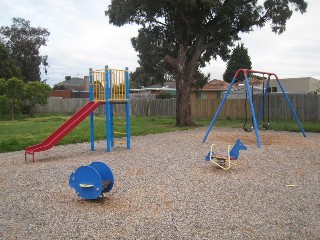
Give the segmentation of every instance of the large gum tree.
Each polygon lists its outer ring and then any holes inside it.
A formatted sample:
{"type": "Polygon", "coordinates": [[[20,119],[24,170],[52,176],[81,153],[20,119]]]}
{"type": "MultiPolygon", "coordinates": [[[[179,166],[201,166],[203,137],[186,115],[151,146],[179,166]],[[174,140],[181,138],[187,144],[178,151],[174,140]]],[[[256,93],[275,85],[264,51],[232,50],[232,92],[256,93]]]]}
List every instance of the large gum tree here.
{"type": "Polygon", "coordinates": [[[11,57],[16,65],[21,69],[22,77],[25,82],[34,81],[40,81],[40,67],[42,66],[45,73],[47,73],[48,61],[48,55],[40,55],[40,49],[42,46],[46,46],[47,41],[50,34],[48,30],[44,28],[38,27],[36,28],[31,26],[29,21],[22,18],[13,18],[12,20],[13,22],[11,26],[4,26],[0,27],[0,43],[2,42],[8,50],[11,57]]]}
{"type": "Polygon", "coordinates": [[[176,121],[176,126],[187,126],[192,124],[190,96],[195,74],[204,63],[219,57],[227,61],[229,50],[239,38],[240,33],[253,31],[254,27],[263,27],[266,23],[270,23],[273,32],[280,34],[285,31],[287,21],[295,11],[306,12],[307,2],[303,0],[209,0],[112,0],[105,13],[109,18],[110,23],[118,27],[128,24],[137,24],[141,26],[138,35],[134,41],[142,43],[141,48],[150,50],[139,52],[149,52],[162,57],[163,61],[170,66],[175,76],[177,92],[176,121]]]}

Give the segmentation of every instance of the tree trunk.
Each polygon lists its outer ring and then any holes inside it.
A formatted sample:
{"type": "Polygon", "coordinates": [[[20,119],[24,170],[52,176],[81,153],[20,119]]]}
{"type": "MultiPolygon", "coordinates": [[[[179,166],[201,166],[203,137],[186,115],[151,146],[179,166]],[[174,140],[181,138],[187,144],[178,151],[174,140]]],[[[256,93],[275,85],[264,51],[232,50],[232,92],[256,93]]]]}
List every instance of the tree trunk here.
{"type": "Polygon", "coordinates": [[[176,83],[177,94],[176,105],[176,125],[180,127],[189,126],[194,125],[194,123],[191,116],[191,103],[190,99],[191,95],[191,80],[184,77],[185,74],[181,74],[181,76],[177,76],[176,83]]]}
{"type": "Polygon", "coordinates": [[[193,75],[194,69],[189,69],[187,64],[186,57],[187,49],[184,45],[180,45],[178,55],[176,59],[168,55],[165,56],[165,61],[171,65],[175,71],[176,83],[177,98],[176,107],[176,126],[182,127],[194,125],[194,123],[191,117],[191,103],[190,99],[191,95],[191,90],[193,79],[193,75]]]}

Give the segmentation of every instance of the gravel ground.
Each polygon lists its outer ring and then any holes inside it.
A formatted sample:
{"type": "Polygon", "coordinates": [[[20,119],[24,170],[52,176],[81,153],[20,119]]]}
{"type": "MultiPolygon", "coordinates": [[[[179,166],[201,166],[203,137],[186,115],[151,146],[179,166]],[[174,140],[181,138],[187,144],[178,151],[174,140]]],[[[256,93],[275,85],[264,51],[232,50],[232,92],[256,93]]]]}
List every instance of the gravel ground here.
{"type": "Polygon", "coordinates": [[[105,141],[96,142],[96,152],[90,152],[90,143],[85,143],[73,145],[57,146],[46,152],[36,154],[36,162],[24,162],[24,151],[0,154],[0,197],[0,239],[260,239],[320,239],[320,134],[308,133],[306,139],[299,133],[261,131],[262,149],[257,148],[254,133],[246,133],[239,129],[221,128],[214,128],[205,144],[201,142],[207,128],[198,128],[193,130],[135,137],[131,139],[132,150],[117,147],[110,153],[104,152],[105,141]],[[80,199],[68,185],[70,174],[80,166],[97,160],[107,163],[113,171],[115,182],[113,189],[103,198],[91,201],[80,199]],[[213,142],[220,146],[221,152],[225,152],[228,144],[233,144],[238,137],[249,149],[241,152],[239,164],[228,171],[217,169],[211,162],[203,161],[213,142]]]}

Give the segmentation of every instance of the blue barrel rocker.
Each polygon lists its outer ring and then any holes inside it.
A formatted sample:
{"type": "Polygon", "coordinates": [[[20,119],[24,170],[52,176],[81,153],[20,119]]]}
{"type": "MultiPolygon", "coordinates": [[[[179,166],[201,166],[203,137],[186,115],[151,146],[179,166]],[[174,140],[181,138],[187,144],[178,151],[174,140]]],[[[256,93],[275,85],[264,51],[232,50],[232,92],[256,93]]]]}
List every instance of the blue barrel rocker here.
{"type": "Polygon", "coordinates": [[[114,183],[114,179],[113,174],[111,170],[108,165],[102,162],[93,162],[89,165],[80,167],[71,174],[69,181],[69,186],[75,189],[76,193],[80,198],[87,199],[96,199],[101,196],[105,193],[109,192],[113,187],[114,183]]]}

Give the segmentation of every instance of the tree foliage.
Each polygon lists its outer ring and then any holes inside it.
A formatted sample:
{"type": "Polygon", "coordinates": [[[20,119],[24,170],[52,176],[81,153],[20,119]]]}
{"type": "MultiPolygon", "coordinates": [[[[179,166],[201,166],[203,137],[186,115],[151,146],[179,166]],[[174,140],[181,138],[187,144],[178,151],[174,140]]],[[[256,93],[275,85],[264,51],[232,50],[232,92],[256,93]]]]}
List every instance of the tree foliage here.
{"type": "Polygon", "coordinates": [[[29,112],[31,117],[33,117],[35,112],[35,108],[36,104],[44,105],[47,104],[48,98],[49,93],[51,89],[49,85],[44,83],[38,82],[33,82],[35,81],[26,83],[25,88],[25,99],[28,101],[26,101],[29,108],[29,112]]]}
{"type": "Polygon", "coordinates": [[[0,114],[3,115],[8,115],[10,111],[7,96],[6,97],[7,89],[7,80],[3,78],[0,78],[0,110],[0,114]]]}
{"type": "Polygon", "coordinates": [[[3,104],[6,104],[6,107],[10,112],[11,119],[14,120],[16,114],[20,112],[20,109],[22,105],[23,100],[25,96],[24,86],[24,82],[20,79],[16,78],[11,78],[7,80],[3,79],[2,79],[0,84],[2,89],[0,93],[1,99],[3,104]]]}
{"type": "Polygon", "coordinates": [[[53,90],[67,90],[66,86],[62,84],[56,84],[53,86],[53,90]]]}
{"type": "Polygon", "coordinates": [[[135,71],[130,73],[130,84],[134,85],[136,89],[137,88],[147,86],[154,84],[150,75],[147,73],[146,72],[142,66],[138,67],[137,67],[135,71]]]}
{"type": "Polygon", "coordinates": [[[155,95],[156,99],[171,99],[173,97],[171,93],[165,90],[161,90],[158,94],[155,95]]]}
{"type": "Polygon", "coordinates": [[[142,33],[139,38],[135,37],[131,39],[132,45],[137,52],[139,52],[138,57],[139,58],[138,62],[140,67],[136,69],[136,73],[134,75],[139,75],[144,80],[139,80],[139,82],[142,82],[141,86],[148,86],[156,84],[163,84],[167,81],[172,80],[173,72],[172,68],[165,62],[163,57],[163,53],[157,51],[158,49],[154,47],[150,47],[150,43],[154,40],[149,38],[153,36],[152,33],[147,33],[149,34],[142,33]]]}
{"type": "Polygon", "coordinates": [[[8,51],[4,45],[0,43],[0,78],[3,78],[8,79],[14,77],[21,78],[21,72],[19,68],[19,67],[16,66],[14,62],[10,56],[8,51]]]}
{"type": "Polygon", "coordinates": [[[135,71],[131,73],[130,74],[130,82],[133,82],[133,85],[137,88],[139,88],[153,85],[158,84],[164,85],[164,83],[170,81],[174,81],[172,74],[160,68],[150,68],[146,70],[146,67],[142,65],[141,64],[139,68],[138,66],[135,71]]]}
{"type": "MultiPolygon", "coordinates": [[[[234,75],[238,69],[243,68],[248,69],[252,69],[252,64],[250,56],[248,54],[248,49],[243,46],[245,45],[241,44],[238,44],[233,50],[229,60],[228,59],[226,70],[224,74],[223,75],[223,80],[230,83],[232,80],[234,75]]],[[[244,76],[242,72],[238,75],[237,81],[241,81],[244,80],[244,76]]]]}
{"type": "Polygon", "coordinates": [[[35,28],[35,27],[30,26],[30,21],[26,20],[22,18],[13,18],[12,20],[13,22],[11,26],[2,26],[0,29],[0,35],[4,44],[9,51],[9,53],[16,65],[20,68],[24,82],[33,81],[40,81],[40,67],[42,66],[46,74],[47,72],[48,61],[47,63],[48,56],[46,55],[41,56],[39,51],[42,46],[46,46],[47,39],[50,33],[47,29],[39,27],[35,28]]]}
{"type": "Polygon", "coordinates": [[[47,103],[48,96],[51,89],[49,85],[41,82],[34,82],[36,81],[26,83],[22,80],[17,78],[10,78],[8,79],[0,78],[0,106],[1,104],[0,114],[6,116],[10,116],[13,121],[16,115],[20,113],[23,107],[28,107],[29,113],[33,118],[34,113],[35,105],[39,104],[43,105],[47,103]]]}
{"type": "Polygon", "coordinates": [[[210,79],[210,74],[205,75],[205,74],[200,71],[196,71],[195,74],[194,79],[196,80],[193,83],[193,87],[196,91],[201,90],[210,79]]]}
{"type": "Polygon", "coordinates": [[[240,40],[239,33],[252,31],[255,26],[262,27],[270,21],[272,30],[276,33],[282,33],[285,29],[286,23],[294,11],[306,12],[307,4],[304,0],[267,0],[261,1],[253,0],[141,0],[113,0],[105,13],[109,18],[109,22],[117,26],[134,23],[140,25],[139,34],[133,41],[134,48],[141,54],[149,54],[145,61],[150,61],[150,65],[163,63],[170,67],[170,72],[174,73],[177,84],[177,104],[176,125],[181,126],[192,125],[190,98],[192,86],[195,79],[195,73],[210,60],[219,57],[226,61],[229,53],[229,48],[233,46],[234,42],[240,40]]]}

